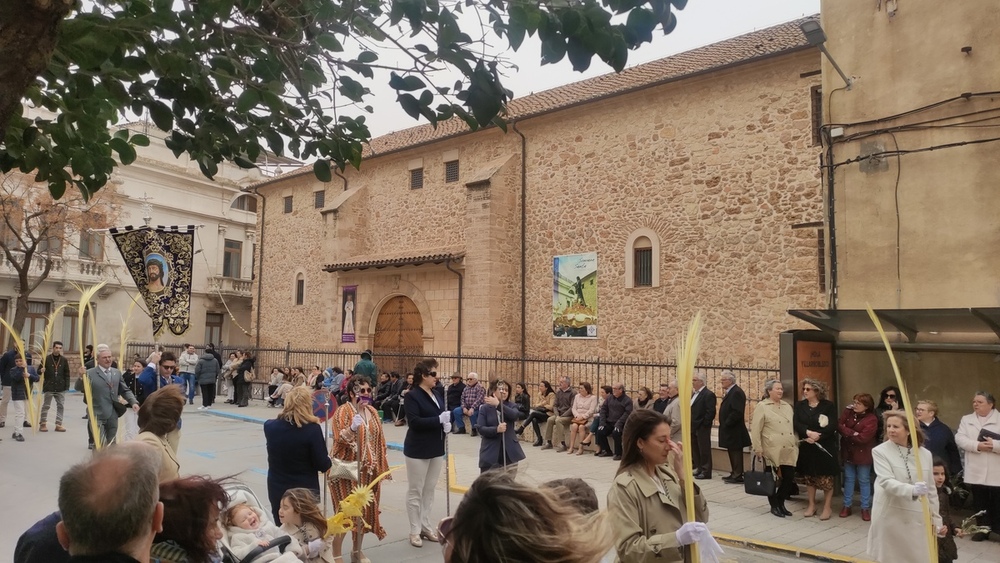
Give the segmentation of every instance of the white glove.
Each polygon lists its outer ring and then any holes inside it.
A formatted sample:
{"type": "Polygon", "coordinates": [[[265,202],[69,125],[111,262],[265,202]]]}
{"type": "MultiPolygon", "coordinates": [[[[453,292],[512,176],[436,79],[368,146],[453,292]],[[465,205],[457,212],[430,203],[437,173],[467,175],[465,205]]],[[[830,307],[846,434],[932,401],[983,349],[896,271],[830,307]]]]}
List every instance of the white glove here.
{"type": "Polygon", "coordinates": [[[685,546],[700,541],[704,536],[709,535],[707,526],[703,523],[695,521],[685,523],[675,533],[679,546],[685,546]]]}
{"type": "Polygon", "coordinates": [[[925,482],[920,481],[913,484],[913,490],[912,495],[916,498],[923,496],[927,496],[929,493],[929,488],[925,482]]]}
{"type": "Polygon", "coordinates": [[[313,540],[308,543],[308,557],[313,558],[318,557],[324,550],[326,545],[324,540],[322,538],[318,538],[313,540]]]}
{"type": "Polygon", "coordinates": [[[721,547],[706,527],[704,536],[697,542],[700,560],[705,563],[720,563],[720,556],[724,553],[721,547]]]}
{"type": "Polygon", "coordinates": [[[443,425],[446,424],[450,423],[451,419],[451,413],[447,411],[443,412],[439,415],[439,420],[443,425]]]}
{"type": "Polygon", "coordinates": [[[445,422],[443,425],[443,431],[446,433],[450,433],[452,428],[452,424],[449,422],[445,422]]]}
{"type": "Polygon", "coordinates": [[[362,416],[359,414],[355,414],[352,419],[351,423],[350,428],[352,432],[357,432],[358,428],[363,425],[364,421],[362,416]]]}

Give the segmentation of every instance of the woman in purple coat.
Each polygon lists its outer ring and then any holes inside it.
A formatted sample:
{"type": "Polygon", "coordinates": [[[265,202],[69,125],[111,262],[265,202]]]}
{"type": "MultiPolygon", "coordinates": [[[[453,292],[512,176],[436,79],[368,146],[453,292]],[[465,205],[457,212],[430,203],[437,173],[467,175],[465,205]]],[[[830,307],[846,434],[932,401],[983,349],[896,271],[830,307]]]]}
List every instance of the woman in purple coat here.
{"type": "Polygon", "coordinates": [[[312,396],[309,388],[301,386],[295,388],[285,396],[284,408],[277,418],[264,422],[264,431],[268,456],[267,488],[274,522],[280,522],[278,515],[281,498],[287,490],[300,487],[310,489],[320,496],[319,474],[328,471],[332,464],[326,446],[326,442],[318,418],[312,414],[312,396]]]}
{"type": "Polygon", "coordinates": [[[482,438],[481,443],[479,465],[482,473],[491,469],[513,465],[524,459],[525,455],[517,439],[516,424],[519,413],[517,405],[509,400],[510,383],[499,379],[491,383],[488,390],[488,395],[480,407],[477,422],[477,430],[482,438]]]}

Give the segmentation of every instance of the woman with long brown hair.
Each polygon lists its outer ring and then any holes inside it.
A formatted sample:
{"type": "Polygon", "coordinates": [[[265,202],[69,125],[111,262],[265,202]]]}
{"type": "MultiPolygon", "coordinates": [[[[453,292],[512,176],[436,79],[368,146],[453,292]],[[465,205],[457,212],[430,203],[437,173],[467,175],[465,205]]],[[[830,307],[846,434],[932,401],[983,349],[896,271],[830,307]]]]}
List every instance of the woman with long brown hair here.
{"type": "Polygon", "coordinates": [[[608,510],[615,536],[615,545],[619,561],[626,563],[651,561],[674,562],[689,561],[691,556],[687,545],[698,543],[703,548],[710,548],[714,542],[705,523],[708,518],[708,505],[698,486],[694,486],[695,496],[692,500],[685,496],[682,447],[670,439],[670,427],[665,416],[651,409],[640,409],[633,412],[626,422],[623,431],[623,453],[619,468],[608,496],[608,510]],[[688,502],[695,503],[696,521],[686,521],[688,502]]]}
{"type": "Polygon", "coordinates": [[[332,464],[326,448],[326,441],[318,419],[312,412],[312,393],[307,387],[296,387],[286,395],[283,409],[277,418],[264,422],[264,429],[268,459],[267,487],[274,521],[278,521],[278,511],[281,499],[286,490],[298,487],[310,489],[319,495],[320,491],[319,474],[328,471],[332,464]]]}
{"type": "Polygon", "coordinates": [[[228,501],[228,496],[223,487],[218,481],[197,475],[161,483],[159,487],[159,500],[163,505],[162,530],[155,535],[150,555],[156,561],[179,563],[209,563],[219,560],[218,543],[224,534],[219,524],[219,516],[228,501]]]}

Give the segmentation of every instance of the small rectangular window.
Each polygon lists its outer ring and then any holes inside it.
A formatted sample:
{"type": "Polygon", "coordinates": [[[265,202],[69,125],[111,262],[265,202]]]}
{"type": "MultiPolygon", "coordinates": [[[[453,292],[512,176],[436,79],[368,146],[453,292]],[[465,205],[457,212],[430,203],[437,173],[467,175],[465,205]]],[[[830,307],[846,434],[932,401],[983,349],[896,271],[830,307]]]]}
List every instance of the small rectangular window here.
{"type": "Polygon", "coordinates": [[[314,191],[314,208],[318,209],[322,209],[325,205],[325,190],[314,191]]]}
{"type": "Polygon", "coordinates": [[[103,260],[104,234],[100,233],[84,231],[80,233],[79,254],[80,258],[86,260],[99,261],[103,260]]]}
{"type": "Polygon", "coordinates": [[[205,342],[207,343],[220,344],[222,340],[222,331],[224,320],[224,315],[220,313],[206,313],[206,321],[205,342]]]}
{"type": "Polygon", "coordinates": [[[410,189],[421,189],[423,186],[423,178],[424,180],[423,168],[418,168],[410,170],[410,189]]]}
{"type": "Polygon", "coordinates": [[[238,241],[225,239],[224,244],[223,271],[223,276],[230,278],[241,278],[242,241],[238,241]]]}
{"type": "Polygon", "coordinates": [[[652,248],[638,248],[634,250],[634,287],[652,287],[652,248]]]}
{"type": "Polygon", "coordinates": [[[286,196],[283,198],[284,204],[284,213],[291,213],[293,208],[293,200],[292,196],[286,196]]]}
{"type": "Polygon", "coordinates": [[[822,110],[823,112],[822,94],[822,90],[820,86],[813,86],[810,91],[811,101],[812,135],[813,146],[822,145],[822,137],[821,130],[823,123],[822,110]]]}
{"type": "Polygon", "coordinates": [[[458,182],[459,178],[459,162],[460,161],[456,160],[445,162],[445,183],[451,183],[458,182]]]}
{"type": "Polygon", "coordinates": [[[296,295],[295,299],[296,301],[296,305],[304,305],[304,279],[297,279],[296,282],[296,295]]]}
{"type": "Polygon", "coordinates": [[[826,267],[825,260],[826,256],[825,249],[825,229],[817,229],[817,236],[818,262],[818,275],[820,291],[825,293],[827,289],[826,267]]]}

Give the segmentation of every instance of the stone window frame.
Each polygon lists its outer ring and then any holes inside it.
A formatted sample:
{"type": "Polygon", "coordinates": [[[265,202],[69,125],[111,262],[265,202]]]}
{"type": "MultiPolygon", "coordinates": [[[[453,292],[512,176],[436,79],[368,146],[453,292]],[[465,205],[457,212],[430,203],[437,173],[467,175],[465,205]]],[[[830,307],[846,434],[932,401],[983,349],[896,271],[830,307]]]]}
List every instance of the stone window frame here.
{"type": "Polygon", "coordinates": [[[323,209],[325,206],[325,200],[326,190],[325,189],[321,190],[317,190],[313,192],[314,200],[314,209],[323,209]]]}
{"type": "Polygon", "coordinates": [[[636,289],[655,288],[660,286],[660,240],[656,232],[649,228],[644,227],[634,230],[628,237],[624,250],[625,268],[625,289],[636,289]],[[649,240],[652,253],[652,281],[651,285],[636,286],[635,281],[635,265],[636,243],[644,237],[649,240]]]}
{"type": "Polygon", "coordinates": [[[293,306],[304,306],[305,298],[305,278],[303,270],[298,270],[295,274],[293,285],[292,296],[293,306]]]}
{"type": "Polygon", "coordinates": [[[287,214],[292,213],[293,209],[293,195],[287,195],[283,197],[283,213],[287,214]]]}

